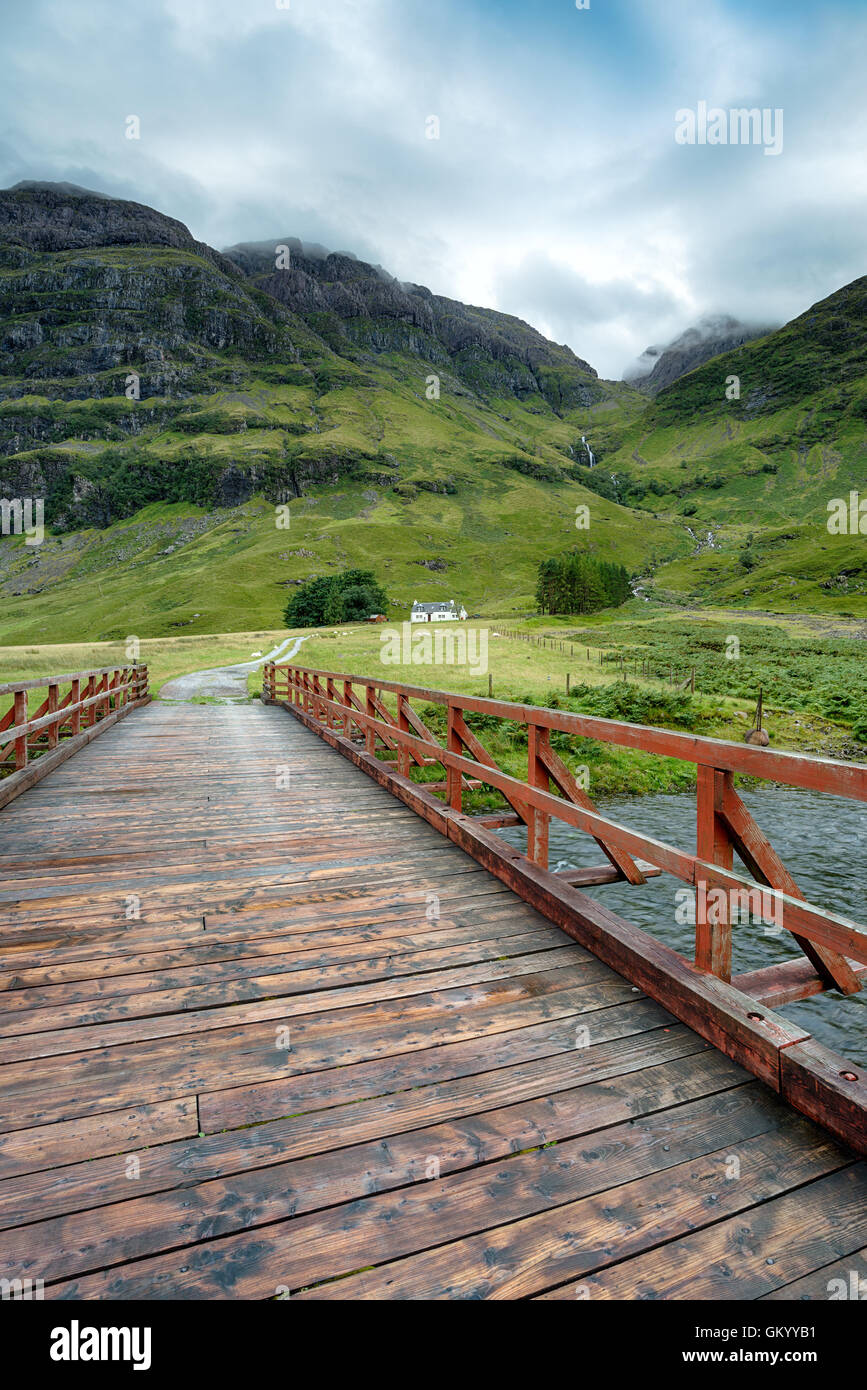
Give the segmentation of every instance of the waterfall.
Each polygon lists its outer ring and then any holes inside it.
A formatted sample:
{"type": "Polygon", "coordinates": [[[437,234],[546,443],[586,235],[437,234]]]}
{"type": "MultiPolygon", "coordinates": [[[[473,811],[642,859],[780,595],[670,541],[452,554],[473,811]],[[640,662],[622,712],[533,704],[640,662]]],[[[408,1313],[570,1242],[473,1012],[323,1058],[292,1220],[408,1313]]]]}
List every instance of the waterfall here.
{"type": "Polygon", "coordinates": [[[594,456],[590,447],[587,443],[586,437],[582,435],[581,440],[582,444],[584,444],[589,460],[589,465],[592,469],[594,465],[594,456]]]}

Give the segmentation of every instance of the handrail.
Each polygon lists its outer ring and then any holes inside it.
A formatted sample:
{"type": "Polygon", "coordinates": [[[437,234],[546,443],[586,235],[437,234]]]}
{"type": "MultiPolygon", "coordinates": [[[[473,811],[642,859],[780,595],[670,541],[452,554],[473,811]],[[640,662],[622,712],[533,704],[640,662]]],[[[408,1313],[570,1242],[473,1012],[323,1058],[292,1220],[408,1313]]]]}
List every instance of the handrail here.
{"type": "Polygon", "coordinates": [[[80,671],[30,679],[25,681],[18,681],[0,684],[0,695],[25,690],[43,688],[50,683],[62,684],[77,679],[84,679],[92,676],[110,674],[119,670],[137,670],[147,672],[147,667],[139,663],[119,668],[115,665],[111,665],[101,668],[90,668],[80,671]]]}
{"type": "Polygon", "coordinates": [[[867,801],[867,764],[839,762],[806,754],[799,754],[661,728],[484,697],[471,696],[356,675],[276,664],[274,669],[291,669],[324,679],[346,681],[466,711],[490,714],[501,718],[602,741],[796,787],[867,801]]]}
{"type": "Polygon", "coordinates": [[[356,729],[364,736],[367,753],[375,755],[377,740],[397,753],[398,773],[408,778],[410,756],[419,764],[436,761],[446,769],[447,802],[452,812],[462,813],[462,778],[473,778],[500,791],[528,830],[528,859],[543,869],[548,867],[548,826],[552,816],[592,835],[618,867],[618,877],[643,882],[636,856],[705,893],[696,915],[695,965],[725,981],[731,981],[732,907],[758,887],[769,888],[781,928],[790,932],[818,972],[806,985],[801,971],[798,998],[828,986],[852,994],[861,988],[867,959],[867,928],[807,902],[734,788],[734,772],[859,800],[867,800],[867,767],[578,714],[406,685],[398,682],[290,665],[265,665],[265,691],[275,702],[281,695],[329,727],[342,727],[346,738],[356,729]],[[656,840],[601,815],[549,743],[551,729],[680,759],[697,765],[697,846],[694,855],[656,840]],[[528,726],[528,781],[523,781],[501,770],[463,719],[464,712],[479,712],[528,726]],[[445,748],[431,735],[408,703],[413,698],[446,707],[449,733],[445,748]],[[394,718],[378,698],[383,690],[397,695],[398,713],[394,718]],[[707,890],[720,889],[726,899],[707,912],[707,890]],[[734,851],[743,859],[752,878],[733,871],[734,851]],[[365,688],[364,703],[353,692],[356,684],[365,688]],[[286,674],[285,688],[278,690],[277,672],[286,674]],[[561,795],[550,793],[551,782],[561,795]]]}
{"type": "Polygon", "coordinates": [[[12,704],[0,718],[0,808],[6,804],[128,711],[149,701],[148,668],[145,664],[131,663],[2,684],[0,695],[13,695],[12,704]],[[28,691],[47,688],[47,697],[36,711],[28,718],[28,691]],[[61,686],[70,687],[61,697],[61,686]]]}

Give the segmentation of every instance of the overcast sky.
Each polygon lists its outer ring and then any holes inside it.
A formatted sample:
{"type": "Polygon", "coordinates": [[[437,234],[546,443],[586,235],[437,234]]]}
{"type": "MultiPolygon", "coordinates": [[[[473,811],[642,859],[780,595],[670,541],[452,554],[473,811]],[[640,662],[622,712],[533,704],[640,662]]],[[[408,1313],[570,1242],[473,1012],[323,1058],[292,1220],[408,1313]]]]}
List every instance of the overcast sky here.
{"type": "Polygon", "coordinates": [[[103,0],[1,0],[0,187],[25,178],[66,180],[152,205],[186,222],[195,236],[216,246],[292,235],[356,253],[439,293],[517,314],[587,359],[603,375],[617,377],[649,343],[666,341],[705,313],[729,312],[752,321],[781,322],[867,270],[867,4],[858,0],[595,0],[584,10],[565,0],[103,0]],[[679,144],[674,113],[699,105],[783,109],[782,153],[766,156],[761,145],[679,144]],[[140,117],[141,139],[126,139],[126,119],[140,117]]]}

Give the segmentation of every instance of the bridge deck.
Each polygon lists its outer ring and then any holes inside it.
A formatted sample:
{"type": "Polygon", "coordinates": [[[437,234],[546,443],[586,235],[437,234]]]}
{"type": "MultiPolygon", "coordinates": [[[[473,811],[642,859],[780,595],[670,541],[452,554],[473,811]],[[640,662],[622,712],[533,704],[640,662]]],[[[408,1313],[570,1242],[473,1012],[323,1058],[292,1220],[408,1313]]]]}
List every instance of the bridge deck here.
{"type": "Polygon", "coordinates": [[[867,1180],[861,1163],[531,909],[460,850],[278,708],[150,705],[93,743],[4,810],[0,830],[0,1276],[45,1280],[45,1297],[368,1297],[828,1297],[827,1280],[854,1269],[867,1276],[867,1180]]]}

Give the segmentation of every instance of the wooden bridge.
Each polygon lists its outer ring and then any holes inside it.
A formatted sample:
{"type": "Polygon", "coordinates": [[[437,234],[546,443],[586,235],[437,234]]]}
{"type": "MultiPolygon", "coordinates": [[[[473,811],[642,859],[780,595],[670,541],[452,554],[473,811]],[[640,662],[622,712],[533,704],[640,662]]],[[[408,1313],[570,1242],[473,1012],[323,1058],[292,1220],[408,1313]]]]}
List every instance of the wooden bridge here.
{"type": "Polygon", "coordinates": [[[29,684],[49,692],[30,717],[26,685],[0,688],[13,705],[0,722],[0,806],[0,1275],[5,1295],[65,1299],[260,1298],[828,1298],[830,1280],[867,1274],[864,1076],[772,1008],[823,989],[858,990],[867,961],[865,929],[806,902],[733,788],[738,771],[867,801],[867,768],[334,673],[266,667],[264,704],[221,707],[148,703],[146,671],[85,672],[29,684]],[[731,921],[699,917],[693,964],[582,893],[586,884],[664,873],[731,894],[768,883],[804,958],[731,980],[731,921]],[[699,766],[697,853],[657,843],[600,815],[563,760],[574,735],[682,758],[699,766]],[[546,865],[550,817],[578,827],[600,843],[600,868],[556,875],[546,865]],[[499,770],[479,737],[480,715],[527,728],[528,781],[499,770]],[[505,811],[480,817],[464,813],[463,789],[474,782],[500,790],[505,811]],[[436,762],[443,768],[445,801],[411,773],[436,762]],[[527,856],[496,833],[506,824],[528,825],[527,856]],[[421,717],[418,703],[442,710],[444,743],[421,717]],[[734,872],[735,851],[753,878],[734,872]]]}

